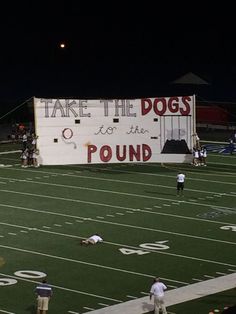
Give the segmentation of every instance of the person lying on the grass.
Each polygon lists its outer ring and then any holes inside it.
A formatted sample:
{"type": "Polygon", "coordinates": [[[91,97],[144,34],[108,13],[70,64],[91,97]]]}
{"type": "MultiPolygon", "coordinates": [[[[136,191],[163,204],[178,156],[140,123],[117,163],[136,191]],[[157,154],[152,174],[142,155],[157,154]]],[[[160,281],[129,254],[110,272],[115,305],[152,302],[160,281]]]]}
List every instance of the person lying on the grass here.
{"type": "Polygon", "coordinates": [[[82,240],[81,240],[80,244],[83,245],[83,244],[87,245],[91,244],[93,245],[99,242],[102,242],[103,240],[100,236],[99,234],[95,234],[86,239],[82,240]]]}

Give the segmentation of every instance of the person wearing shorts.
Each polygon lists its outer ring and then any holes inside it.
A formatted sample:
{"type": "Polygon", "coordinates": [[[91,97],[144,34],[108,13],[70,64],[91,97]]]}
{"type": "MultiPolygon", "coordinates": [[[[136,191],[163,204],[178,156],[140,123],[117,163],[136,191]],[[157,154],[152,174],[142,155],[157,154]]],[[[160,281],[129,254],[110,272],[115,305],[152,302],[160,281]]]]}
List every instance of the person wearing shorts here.
{"type": "Polygon", "coordinates": [[[52,288],[47,283],[46,279],[43,279],[42,283],[38,285],[37,285],[36,289],[37,299],[37,314],[46,314],[48,310],[49,301],[52,295],[52,288]]]}

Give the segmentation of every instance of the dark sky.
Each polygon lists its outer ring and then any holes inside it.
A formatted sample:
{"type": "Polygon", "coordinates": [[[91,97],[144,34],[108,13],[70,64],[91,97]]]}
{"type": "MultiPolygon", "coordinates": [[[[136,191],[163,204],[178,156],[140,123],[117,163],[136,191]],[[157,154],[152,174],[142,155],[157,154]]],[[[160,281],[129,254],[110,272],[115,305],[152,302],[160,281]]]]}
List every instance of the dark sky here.
{"type": "Polygon", "coordinates": [[[173,7],[171,3],[164,8],[153,2],[157,7],[148,5],[138,7],[135,2],[127,8],[127,2],[119,6],[115,4],[99,6],[89,2],[86,8],[82,7],[81,2],[71,1],[32,2],[19,2],[17,6],[11,2],[1,10],[1,36],[0,49],[1,85],[0,96],[1,106],[6,103],[17,104],[32,96],[43,97],[78,97],[83,98],[138,97],[169,96],[162,93],[172,93],[169,82],[190,71],[194,72],[213,84],[222,84],[224,91],[229,81],[235,84],[236,70],[235,27],[229,16],[221,12],[218,16],[212,9],[206,12],[205,8],[200,6],[196,11],[194,7],[173,7]],[[60,42],[65,42],[66,49],[59,49],[60,42]]]}

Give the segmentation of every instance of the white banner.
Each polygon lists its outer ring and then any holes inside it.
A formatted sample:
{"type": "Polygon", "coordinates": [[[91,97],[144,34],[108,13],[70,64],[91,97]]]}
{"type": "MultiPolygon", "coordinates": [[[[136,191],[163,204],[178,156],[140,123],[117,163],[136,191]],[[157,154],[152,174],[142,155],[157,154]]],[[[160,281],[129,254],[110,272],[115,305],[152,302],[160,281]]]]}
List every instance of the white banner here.
{"type": "Polygon", "coordinates": [[[88,100],[66,99],[44,99],[34,98],[34,104],[36,133],[38,137],[37,144],[40,153],[39,162],[44,165],[82,164],[99,163],[173,162],[179,163],[190,162],[193,143],[193,136],[195,125],[195,96],[181,96],[179,97],[169,97],[136,99],[88,100]]]}

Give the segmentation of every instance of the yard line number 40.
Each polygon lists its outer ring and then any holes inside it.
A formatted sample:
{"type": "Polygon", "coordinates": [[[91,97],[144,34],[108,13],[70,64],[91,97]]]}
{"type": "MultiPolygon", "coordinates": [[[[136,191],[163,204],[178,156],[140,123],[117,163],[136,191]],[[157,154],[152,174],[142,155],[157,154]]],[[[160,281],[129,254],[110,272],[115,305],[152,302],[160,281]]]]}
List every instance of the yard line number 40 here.
{"type": "MultiPolygon", "coordinates": [[[[168,240],[163,240],[165,241],[157,241],[153,243],[144,243],[139,245],[139,247],[144,249],[145,250],[137,249],[123,248],[119,248],[119,250],[122,254],[127,255],[135,254],[140,255],[148,254],[154,251],[162,250],[166,250],[170,248],[169,246],[165,244],[166,242],[167,244],[168,240]]],[[[21,278],[30,279],[37,279],[46,277],[46,274],[42,272],[36,271],[26,270],[22,270],[20,271],[15,271],[14,275],[21,278]]],[[[17,280],[12,278],[0,278],[0,286],[4,286],[13,285],[17,283],[17,280]]]]}
{"type": "Polygon", "coordinates": [[[146,250],[137,249],[123,248],[119,248],[119,250],[122,254],[127,255],[135,254],[140,255],[148,254],[154,251],[161,250],[166,250],[170,248],[169,246],[165,244],[165,243],[169,241],[167,240],[162,241],[157,241],[153,243],[143,243],[138,246],[146,250]]]}

